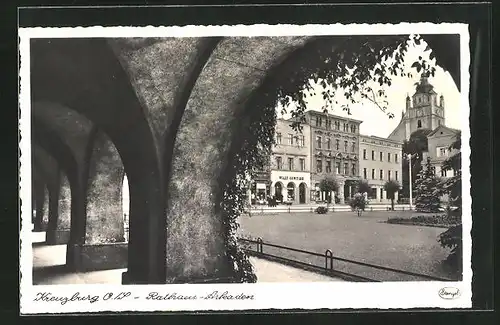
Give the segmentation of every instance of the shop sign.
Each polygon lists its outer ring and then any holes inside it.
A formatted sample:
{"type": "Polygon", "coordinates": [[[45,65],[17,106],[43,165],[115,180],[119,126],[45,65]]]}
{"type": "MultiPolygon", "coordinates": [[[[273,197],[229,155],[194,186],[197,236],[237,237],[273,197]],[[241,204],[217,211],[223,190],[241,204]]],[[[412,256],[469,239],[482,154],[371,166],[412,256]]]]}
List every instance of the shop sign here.
{"type": "Polygon", "coordinates": [[[304,177],[302,176],[279,176],[279,179],[282,180],[288,180],[303,181],[304,179],[304,177]]]}

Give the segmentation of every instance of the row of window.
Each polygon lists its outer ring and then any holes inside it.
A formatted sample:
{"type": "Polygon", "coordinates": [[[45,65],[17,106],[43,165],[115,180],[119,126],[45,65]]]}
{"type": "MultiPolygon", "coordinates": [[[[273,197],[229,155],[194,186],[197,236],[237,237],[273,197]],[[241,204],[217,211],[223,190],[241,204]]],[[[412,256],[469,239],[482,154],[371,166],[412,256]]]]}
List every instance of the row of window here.
{"type": "MultiPolygon", "coordinates": [[[[323,148],[323,143],[322,138],[321,136],[316,136],[316,148],[321,149],[323,148]]],[[[327,138],[325,142],[325,146],[324,148],[330,150],[331,148],[331,138],[327,138]]],[[[336,138],[335,143],[335,150],[340,150],[340,140],[336,138]]],[[[352,142],[350,146],[351,150],[352,153],[356,152],[356,142],[352,142]]],[[[344,152],[347,152],[348,150],[349,145],[348,141],[344,141],[343,146],[344,152]]]]}
{"type": "MultiPolygon", "coordinates": [[[[421,120],[417,120],[417,128],[422,128],[422,122],[421,120]]],[[[438,120],[438,126],[441,126],[441,120],[438,120]]]]}
{"type": "MultiPolygon", "coordinates": [[[[431,99],[430,97],[425,95],[422,95],[415,98],[416,104],[420,104],[425,103],[423,104],[431,103],[431,99]]],[[[437,105],[437,97],[435,96],[433,97],[434,105],[438,106],[437,105]]]]}
{"type": "MultiPolygon", "coordinates": [[[[315,122],[316,127],[323,127],[323,125],[328,129],[330,129],[341,130],[341,122],[336,120],[334,121],[333,126],[334,126],[332,129],[332,119],[324,118],[317,116],[316,119],[316,124],[315,122]]],[[[356,133],[357,127],[356,125],[347,123],[342,123],[342,129],[345,132],[349,132],[356,133]]]]}
{"type": "MultiPolygon", "coordinates": [[[[384,170],[380,169],[379,171],[379,175],[378,176],[380,180],[384,180],[384,170]]],[[[391,180],[393,175],[391,170],[388,170],[387,173],[387,180],[391,180]]],[[[373,169],[371,171],[371,179],[376,179],[376,171],[377,170],[373,169]]],[[[367,168],[364,168],[363,171],[363,178],[366,179],[368,178],[367,172],[367,168]]],[[[398,181],[398,171],[394,171],[394,180],[398,181]]]]}
{"type": "MultiPolygon", "coordinates": [[[[398,160],[398,154],[391,155],[391,153],[387,153],[387,162],[391,162],[392,157],[394,157],[394,162],[396,163],[400,162],[398,160]]],[[[384,158],[384,154],[381,150],[379,153],[379,160],[382,161],[383,161],[384,158]]],[[[366,160],[367,160],[367,150],[365,149],[363,149],[363,159],[366,160]]],[[[373,149],[371,152],[371,160],[375,160],[375,152],[373,149]]]]}
{"type": "MultiPolygon", "coordinates": [[[[455,169],[451,170],[441,169],[443,168],[438,168],[440,176],[442,177],[446,177],[457,176],[458,174],[458,173],[455,169]]],[[[436,175],[436,168],[434,165],[432,168],[431,166],[434,175],[436,175]]]]}
{"type": "MultiPolygon", "coordinates": [[[[342,170],[341,168],[341,164],[340,162],[336,162],[335,167],[335,172],[336,174],[340,174],[356,176],[356,164],[351,164],[351,167],[349,171],[349,163],[344,163],[343,168],[342,170]]],[[[316,172],[321,173],[323,172],[323,161],[319,159],[316,162],[316,172]]],[[[332,173],[332,162],[328,160],[326,162],[325,168],[325,172],[328,173],[332,173]]]]}
{"type": "MultiPolygon", "coordinates": [[[[287,161],[286,170],[290,170],[291,171],[296,170],[295,161],[296,160],[292,157],[288,157],[287,161]]],[[[276,168],[279,170],[284,170],[283,161],[282,157],[277,156],[279,157],[275,157],[276,163],[276,168]]],[[[298,158],[299,166],[298,165],[298,170],[302,171],[306,171],[305,158],[298,158]]]]}
{"type": "Polygon", "coordinates": [[[437,147],[436,149],[436,153],[437,157],[447,157],[451,151],[452,150],[448,147],[437,147]]]}
{"type": "MultiPolygon", "coordinates": [[[[287,139],[287,144],[290,145],[296,145],[300,147],[304,147],[305,145],[305,139],[304,135],[298,135],[288,134],[287,139]]],[[[282,144],[282,134],[280,133],[276,133],[276,142],[278,145],[282,144]]]]}

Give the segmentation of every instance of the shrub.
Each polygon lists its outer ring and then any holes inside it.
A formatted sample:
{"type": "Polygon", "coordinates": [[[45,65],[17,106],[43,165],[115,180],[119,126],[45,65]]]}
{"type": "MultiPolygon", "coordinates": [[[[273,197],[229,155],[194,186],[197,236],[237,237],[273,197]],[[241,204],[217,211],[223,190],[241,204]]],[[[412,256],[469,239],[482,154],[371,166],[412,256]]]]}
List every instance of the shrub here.
{"type": "Polygon", "coordinates": [[[367,203],[367,202],[364,195],[360,193],[356,193],[353,197],[349,202],[349,204],[353,210],[355,210],[357,213],[359,217],[363,211],[365,210],[367,203]]]}
{"type": "Polygon", "coordinates": [[[371,193],[372,190],[371,187],[367,181],[363,180],[358,182],[356,188],[358,193],[371,193]]]}
{"type": "Polygon", "coordinates": [[[462,225],[458,224],[449,228],[449,229],[439,235],[438,241],[442,247],[451,248],[451,252],[445,261],[448,264],[456,270],[461,273],[462,271],[462,225]]]}
{"type": "Polygon", "coordinates": [[[412,218],[396,217],[388,218],[387,223],[398,224],[415,224],[444,225],[455,225],[459,223],[456,217],[445,214],[440,215],[421,215],[410,217],[412,218]]]}
{"type": "Polygon", "coordinates": [[[320,206],[319,208],[318,206],[315,210],[316,213],[321,214],[325,214],[329,211],[328,210],[326,207],[320,206]]]}

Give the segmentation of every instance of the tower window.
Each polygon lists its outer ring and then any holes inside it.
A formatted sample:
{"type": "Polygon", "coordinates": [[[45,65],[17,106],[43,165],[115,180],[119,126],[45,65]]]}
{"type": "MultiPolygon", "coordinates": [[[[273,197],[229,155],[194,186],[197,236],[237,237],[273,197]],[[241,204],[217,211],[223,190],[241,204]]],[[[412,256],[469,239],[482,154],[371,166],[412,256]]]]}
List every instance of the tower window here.
{"type": "Polygon", "coordinates": [[[421,128],[422,127],[422,123],[421,120],[418,120],[417,123],[417,128],[421,128]]]}
{"type": "Polygon", "coordinates": [[[441,120],[438,120],[438,126],[441,126],[441,120]]]}

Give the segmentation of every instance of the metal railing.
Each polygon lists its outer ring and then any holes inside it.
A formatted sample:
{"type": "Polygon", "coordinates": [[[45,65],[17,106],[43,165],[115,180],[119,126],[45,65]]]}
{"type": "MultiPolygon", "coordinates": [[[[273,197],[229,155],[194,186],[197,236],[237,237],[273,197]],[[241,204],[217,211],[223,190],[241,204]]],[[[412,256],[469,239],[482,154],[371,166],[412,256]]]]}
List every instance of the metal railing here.
{"type": "MultiPolygon", "coordinates": [[[[252,213],[262,214],[267,213],[282,213],[303,212],[314,213],[316,209],[321,206],[296,206],[280,207],[264,207],[266,206],[256,207],[255,206],[250,209],[245,209],[243,213],[248,214],[249,212],[252,213]]],[[[389,206],[383,205],[368,205],[364,211],[366,212],[383,211],[412,211],[409,206],[399,205],[395,205],[393,210],[392,210],[390,204],[389,206]]],[[[354,211],[350,206],[342,205],[332,205],[328,207],[328,212],[352,212],[354,211]]],[[[321,205],[323,208],[327,206],[321,205]]]]}
{"type": "Polygon", "coordinates": [[[319,271],[328,275],[352,281],[361,282],[380,282],[382,281],[338,270],[334,268],[334,261],[338,261],[370,268],[385,271],[406,275],[423,279],[438,281],[455,281],[453,280],[419,273],[383,266],[357,261],[334,256],[331,250],[327,249],[324,254],[284,246],[265,242],[260,238],[255,240],[243,238],[238,238],[238,242],[253,244],[255,245],[255,249],[243,247],[244,251],[251,255],[272,260],[276,260],[300,266],[315,271],[319,271]],[[320,266],[295,259],[291,259],[283,256],[264,252],[264,246],[292,252],[302,253],[307,255],[324,258],[324,266],[320,266]]]}

